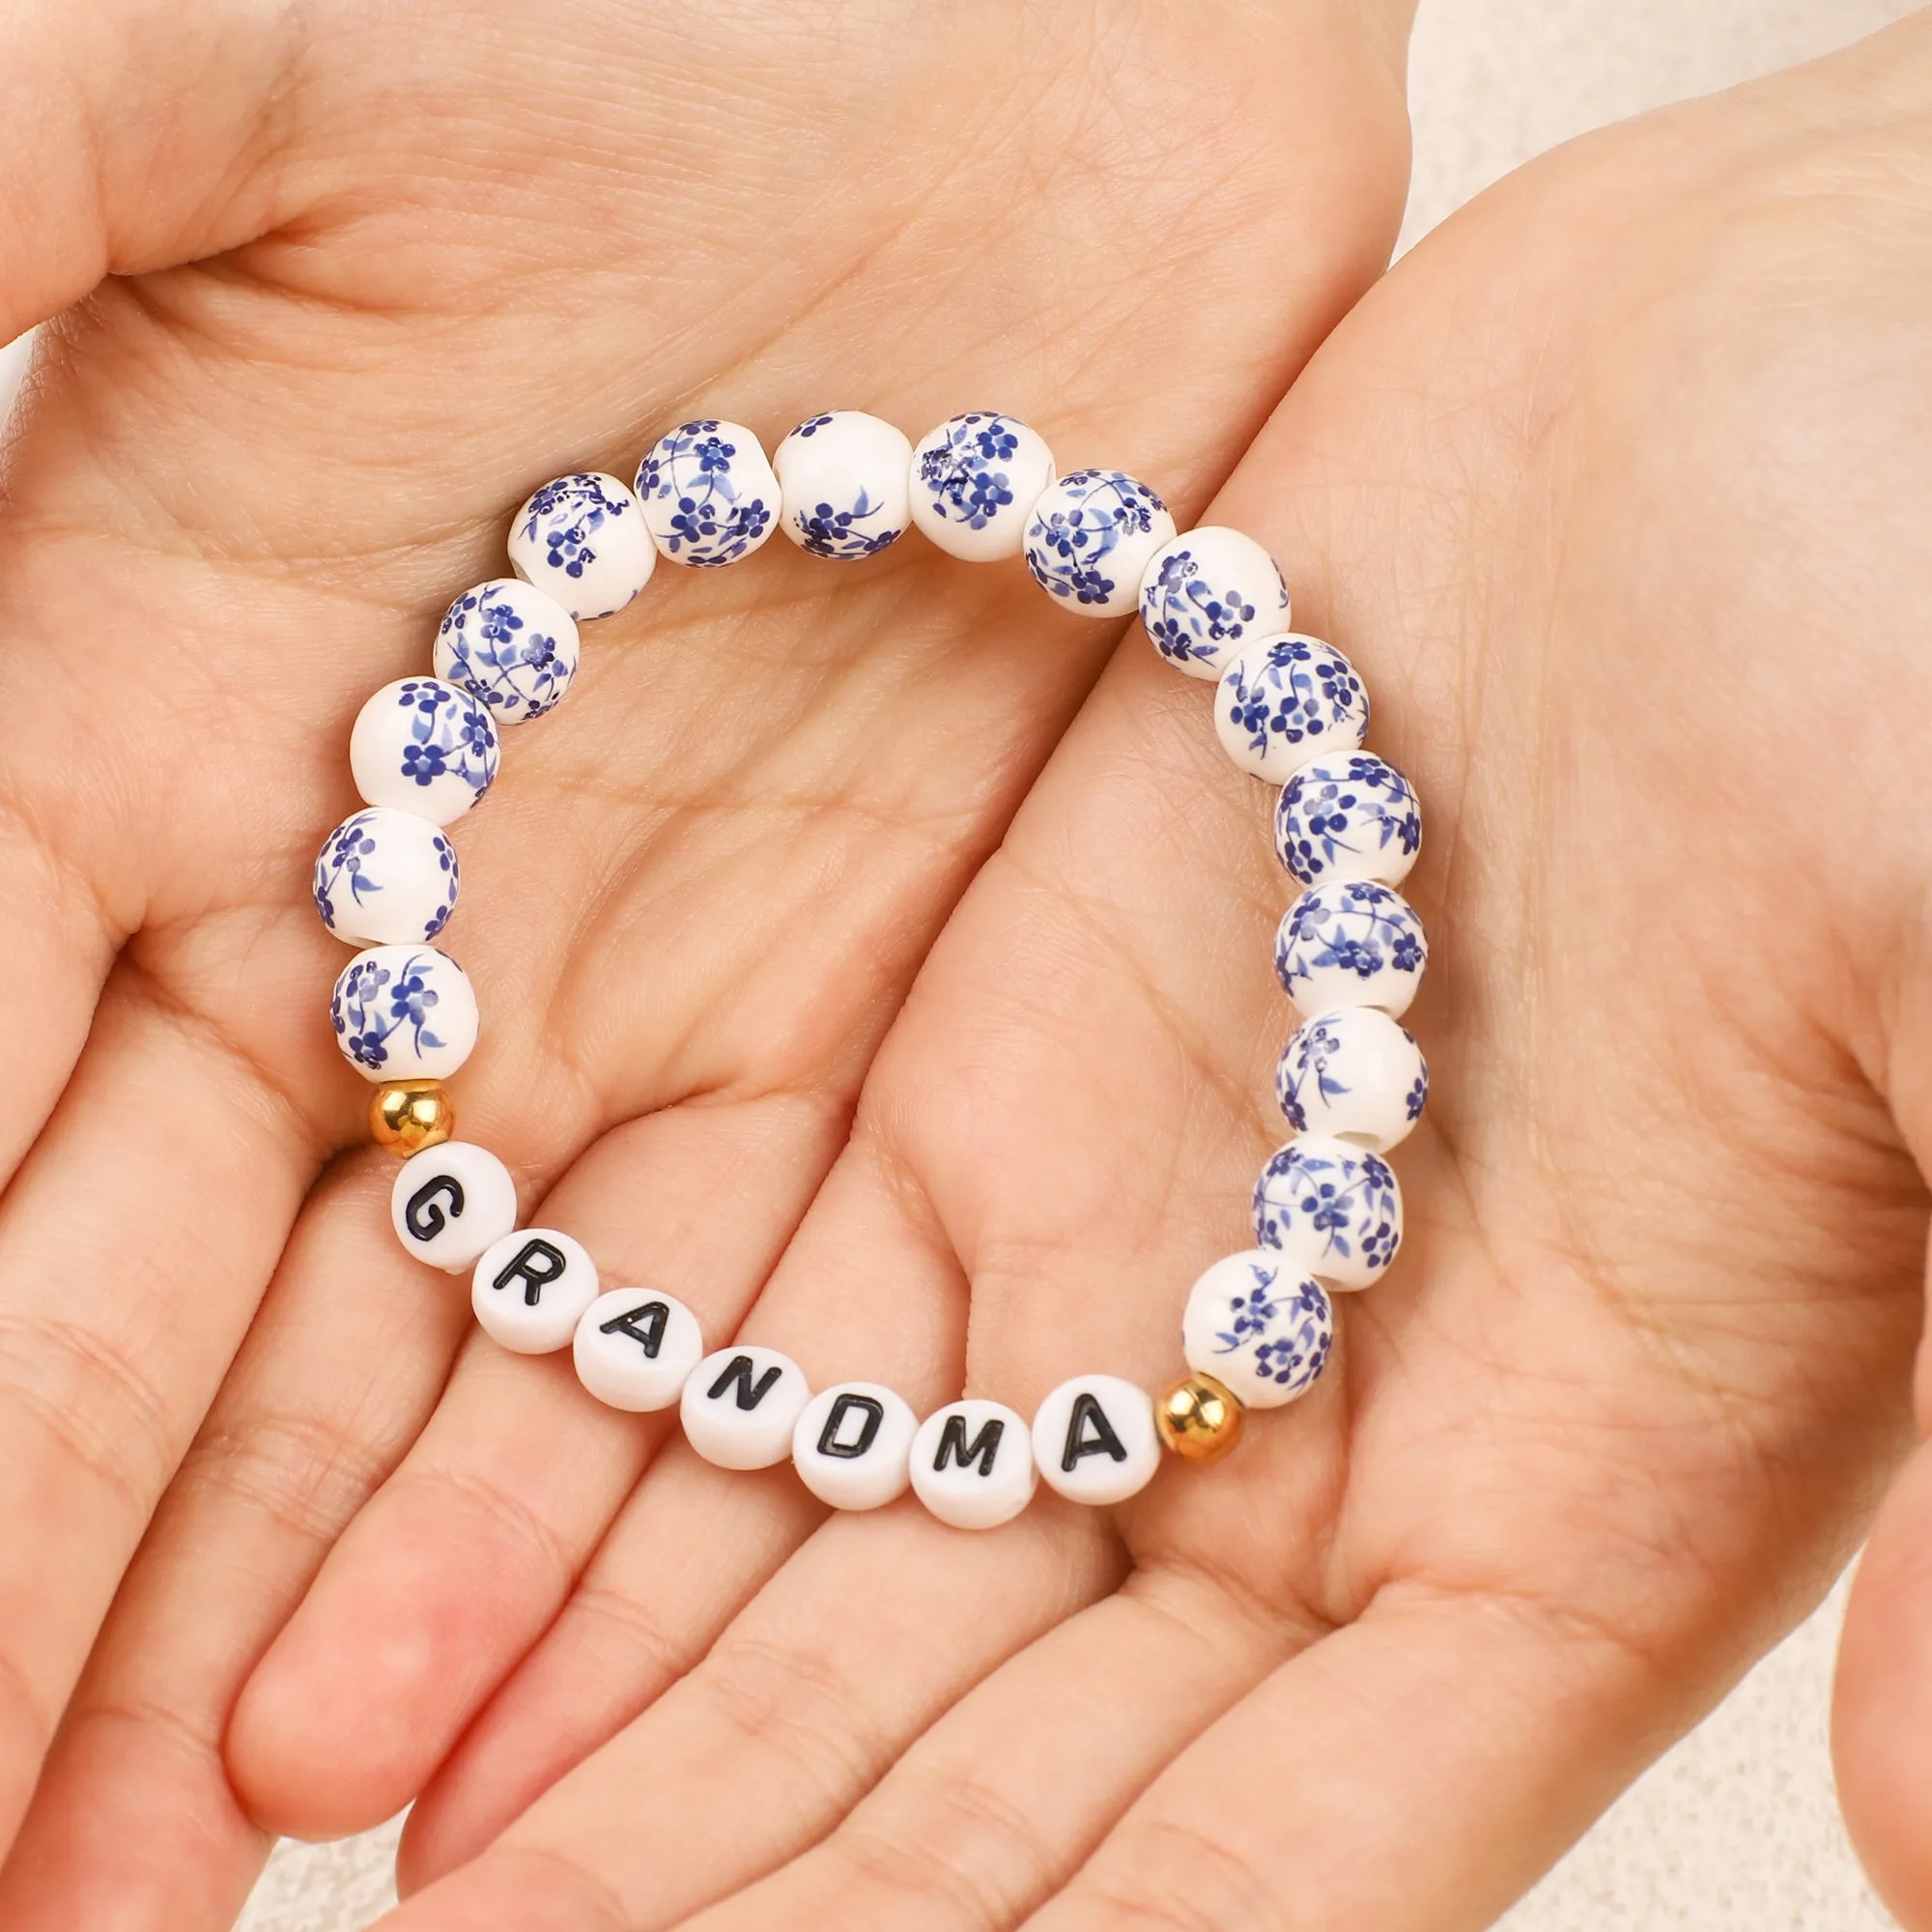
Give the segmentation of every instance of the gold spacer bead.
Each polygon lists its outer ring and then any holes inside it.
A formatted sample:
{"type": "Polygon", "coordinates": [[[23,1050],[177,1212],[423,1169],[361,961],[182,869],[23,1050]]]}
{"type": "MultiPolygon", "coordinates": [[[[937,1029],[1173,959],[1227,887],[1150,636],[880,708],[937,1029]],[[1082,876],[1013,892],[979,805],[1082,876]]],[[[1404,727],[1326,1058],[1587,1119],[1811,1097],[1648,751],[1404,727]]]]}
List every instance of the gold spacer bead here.
{"type": "Polygon", "coordinates": [[[1204,1463],[1217,1461],[1235,1448],[1241,1436],[1245,1412],[1241,1402],[1225,1386],[1208,1375],[1194,1372],[1166,1389],[1155,1403],[1155,1419],[1158,1433],[1166,1446],[1183,1460],[1204,1463]]]}
{"type": "Polygon", "coordinates": [[[383,1084],[372,1096],[369,1111],[370,1132],[377,1145],[404,1158],[451,1139],[455,1129],[455,1110],[440,1082],[434,1080],[412,1080],[383,1084]]]}

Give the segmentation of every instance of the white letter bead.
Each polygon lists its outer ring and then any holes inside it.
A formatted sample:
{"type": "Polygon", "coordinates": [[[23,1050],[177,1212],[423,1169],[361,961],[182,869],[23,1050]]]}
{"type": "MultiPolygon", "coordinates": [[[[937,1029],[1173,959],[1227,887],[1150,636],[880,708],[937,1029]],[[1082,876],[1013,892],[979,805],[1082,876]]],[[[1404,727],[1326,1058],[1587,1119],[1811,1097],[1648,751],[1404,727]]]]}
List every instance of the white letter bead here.
{"type": "Polygon", "coordinates": [[[573,1341],[574,1362],[579,1378],[589,1393],[610,1406],[632,1412],[655,1412],[675,1405],[704,1351],[697,1319],[683,1303],[662,1293],[639,1288],[618,1288],[600,1294],[578,1321],[573,1341]]]}
{"type": "Polygon", "coordinates": [[[1037,1478],[1028,1425],[1014,1410],[992,1401],[969,1399],[943,1407],[921,1424],[911,1450],[911,1481],[915,1492],[932,1515],[953,1527],[976,1529],[995,1527],[1020,1514],[1032,1498],[1037,1478]]]}
{"type": "Polygon", "coordinates": [[[810,554],[833,559],[858,559],[881,551],[902,534],[909,521],[910,440],[895,425],[862,412],[842,411],[813,416],[791,431],[775,450],[773,466],[782,493],[784,533],[810,554]]]}
{"type": "Polygon", "coordinates": [[[523,503],[513,522],[507,549],[516,575],[547,592],[577,620],[585,622],[616,613],[636,598],[650,578],[658,557],[635,495],[620,479],[603,472],[577,472],[547,483],[523,503]]]}
{"type": "Polygon", "coordinates": [[[761,1469],[784,1461],[791,1452],[796,1422],[811,1394],[803,1373],[791,1359],[770,1349],[747,1346],[719,1350],[701,1360],[684,1385],[681,1403],[682,1428],[696,1452],[720,1467],[737,1470],[761,1469]]]}
{"type": "Polygon", "coordinates": [[[506,1350],[523,1354],[552,1353],[570,1344],[583,1313],[596,1301],[599,1290],[597,1270],[587,1252],[569,1236],[547,1228],[530,1228],[504,1236],[479,1257],[472,1278],[471,1306],[483,1330],[506,1350]]]}
{"type": "Polygon", "coordinates": [[[1428,949],[1421,923],[1406,900],[1390,889],[1371,882],[1348,881],[1316,886],[1301,895],[1289,909],[1277,930],[1274,958],[1279,982],[1304,1016],[1350,1006],[1371,1006],[1399,1018],[1412,1002],[1426,968],[1428,949]]]}
{"type": "Polygon", "coordinates": [[[1249,641],[1225,668],[1215,697],[1215,726],[1222,745],[1237,765],[1249,774],[1281,783],[1317,754],[1358,749],[1368,729],[1369,705],[1361,681],[1347,659],[1330,644],[1296,633],[1249,641]]]}
{"type": "Polygon", "coordinates": [[[447,1077],[461,1067],[475,1045],[479,1024],[475,995],[467,975],[451,957],[429,946],[381,946],[355,953],[334,983],[330,1012],[339,1050],[371,1082],[447,1077]]]}
{"type": "Polygon", "coordinates": [[[396,681],[381,689],[366,701],[353,726],[350,749],[352,774],[360,796],[370,805],[394,807],[444,826],[472,808],[493,782],[499,763],[497,733],[486,708],[461,687],[437,678],[419,677],[396,681]]]}
{"type": "Polygon", "coordinates": [[[1274,846],[1281,865],[1304,886],[1338,880],[1365,880],[1399,886],[1413,865],[1422,833],[1417,795],[1404,774],[1373,753],[1327,753],[1300,767],[1291,776],[1276,803],[1274,846]]]}
{"type": "Polygon", "coordinates": [[[1229,1256],[1205,1271],[1190,1291],[1182,1321],[1183,1353],[1189,1368],[1218,1379],[1248,1407],[1271,1407],[1285,1405],[1309,1390],[1325,1367],[1332,1344],[1334,1323],[1331,1300],[1317,1281],[1299,1276],[1279,1254],[1264,1249],[1229,1256]]]}
{"type": "Polygon", "coordinates": [[[910,486],[912,521],[936,547],[966,561],[988,562],[1020,554],[1034,505],[1055,477],[1053,457],[1044,440],[1022,421],[997,412],[974,412],[952,417],[921,440],[912,457],[910,486]]]}
{"type": "Polygon", "coordinates": [[[1078,1377],[1057,1386],[1041,1403],[1032,1425],[1033,1450],[1040,1476],[1060,1494],[1077,1503],[1102,1506],[1122,1502],[1145,1488],[1159,1467],[1161,1452],[1150,1395],[1130,1382],[1108,1375],[1078,1377]]]}
{"type": "Polygon", "coordinates": [[[581,645],[576,624],[570,613],[544,591],[516,578],[499,578],[476,585],[455,600],[443,615],[434,646],[433,662],[437,676],[461,686],[484,703],[499,725],[516,724],[543,715],[562,697],[578,668],[581,645]]]}
{"type": "Polygon", "coordinates": [[[636,487],[646,528],[662,555],[688,566],[716,567],[738,561],[767,542],[775,526],[781,497],[778,480],[755,437],[741,425],[715,419],[696,419],[678,426],[660,439],[640,462],[636,487]]]}
{"type": "Polygon", "coordinates": [[[468,1272],[486,1250],[515,1230],[518,1211],[516,1186],[506,1167],[494,1153],[475,1144],[448,1141],[419,1151],[401,1165],[391,1191],[392,1223],[404,1249],[420,1262],[451,1273],[468,1272]]]}
{"type": "Polygon", "coordinates": [[[855,1511],[874,1509],[895,1500],[908,1487],[910,1450],[919,1425],[916,1415],[902,1398],[886,1386],[847,1381],[815,1394],[799,1414],[792,1436],[792,1459],[803,1484],[813,1495],[835,1508],[855,1511]]]}
{"type": "Polygon", "coordinates": [[[1218,677],[1246,639],[1282,633],[1289,621],[1290,598],[1280,568],[1263,547],[1239,531],[1221,526],[1204,526],[1177,537],[1155,553],[1143,576],[1139,604],[1144,629],[1161,655],[1189,676],[1206,679],[1218,677]]]}
{"type": "Polygon", "coordinates": [[[1427,1065],[1414,1037],[1396,1021],[1376,1008],[1355,1006],[1309,1019],[1290,1037],[1277,1063],[1276,1094],[1284,1116],[1296,1133],[1315,1133],[1350,1141],[1383,1154],[1404,1140],[1423,1112],[1428,1093],[1427,1065]]]}
{"type": "Polygon", "coordinates": [[[1253,1198],[1255,1233],[1259,1247],[1278,1251],[1286,1269],[1297,1276],[1308,1275],[1337,1290],[1359,1290],[1378,1280],[1400,1247],[1403,1215],[1401,1196],[1393,1171],[1378,1155],[1346,1142],[1322,1136],[1303,1136],[1277,1151],[1257,1180],[1253,1198]]]}
{"type": "Polygon", "coordinates": [[[352,945],[405,944],[435,939],[455,908],[460,874],[454,848],[439,827],[411,811],[369,806],[343,822],[328,837],[314,864],[312,894],[327,930],[352,945]]]}
{"type": "Polygon", "coordinates": [[[1083,613],[1103,619],[1126,615],[1137,608],[1142,580],[1153,555],[1176,535],[1176,523],[1161,499],[1145,484],[1117,470],[1079,469],[1048,486],[1036,502],[1026,532],[1026,559],[1034,577],[1048,593],[1083,613]]]}

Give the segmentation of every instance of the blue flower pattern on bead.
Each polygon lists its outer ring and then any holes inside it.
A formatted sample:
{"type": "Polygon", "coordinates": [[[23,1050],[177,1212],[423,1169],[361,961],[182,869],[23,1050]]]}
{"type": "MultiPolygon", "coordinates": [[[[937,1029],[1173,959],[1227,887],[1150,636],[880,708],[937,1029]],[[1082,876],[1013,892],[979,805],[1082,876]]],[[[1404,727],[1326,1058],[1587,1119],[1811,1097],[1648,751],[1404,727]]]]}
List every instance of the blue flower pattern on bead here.
{"type": "Polygon", "coordinates": [[[1218,662],[1256,620],[1258,611],[1239,584],[1212,585],[1202,574],[1201,564],[1190,550],[1169,549],[1154,579],[1144,586],[1141,606],[1144,627],[1163,656],[1173,662],[1218,662]]]}
{"type": "Polygon", "coordinates": [[[1321,1271],[1323,1261],[1347,1263],[1374,1272],[1386,1267],[1400,1244],[1400,1203],[1392,1171],[1378,1156],[1365,1152],[1332,1152],[1294,1141],[1275,1153],[1258,1179],[1253,1194],[1254,1224],[1258,1246],[1280,1249],[1293,1244],[1301,1264],[1321,1271]]]}
{"type": "Polygon", "coordinates": [[[1126,536],[1150,533],[1155,517],[1166,513],[1162,498],[1136,479],[1119,471],[1092,469],[1070,472],[1046,498],[1053,505],[1043,516],[1037,508],[1028,528],[1025,554],[1034,577],[1049,594],[1083,605],[1105,605],[1120,587],[1108,560],[1126,536]]]}
{"type": "Polygon", "coordinates": [[[1258,1378],[1295,1394],[1313,1384],[1326,1365],[1333,1342],[1333,1315],[1329,1296],[1315,1280],[1300,1280],[1283,1284],[1281,1267],[1250,1262],[1250,1284],[1229,1296],[1222,1327],[1215,1332],[1215,1355],[1250,1356],[1252,1370],[1258,1378]]]}
{"type": "Polygon", "coordinates": [[[1419,975],[1426,961],[1426,943],[1420,922],[1403,898],[1388,888],[1369,882],[1352,881],[1311,888],[1294,903],[1276,933],[1275,967],[1278,979],[1292,999],[1318,969],[1333,969],[1355,977],[1365,987],[1385,974],[1419,975]]]}
{"type": "Polygon", "coordinates": [[[635,483],[639,499],[673,505],[662,540],[671,555],[692,566],[714,567],[728,565],[745,555],[765,533],[775,511],[762,493],[749,493],[733,466],[740,453],[738,444],[723,434],[718,419],[696,419],[669,432],[644,456],[635,483]]]}
{"type": "Polygon", "coordinates": [[[412,715],[398,766],[403,777],[425,788],[445,774],[460,778],[479,799],[495,780],[500,759],[497,728],[484,708],[470,695],[444,681],[426,678],[404,680],[397,688],[397,706],[412,715]]]}
{"type": "MultiPolygon", "coordinates": [[[[902,526],[885,524],[870,531],[862,526],[884,516],[884,505],[874,501],[862,487],[850,504],[842,509],[822,500],[807,511],[793,512],[793,521],[802,537],[802,547],[812,554],[845,561],[867,556],[885,549],[903,533],[902,526]]],[[[810,434],[810,426],[803,426],[798,434],[810,434]]]]}
{"type": "Polygon", "coordinates": [[[612,497],[595,474],[580,472],[553,480],[537,491],[527,505],[528,512],[520,533],[526,541],[542,541],[547,567],[561,571],[572,580],[580,580],[598,554],[592,540],[601,528],[631,513],[632,505],[628,498],[612,497]]]}
{"type": "Polygon", "coordinates": [[[1330,645],[1307,638],[1288,637],[1269,646],[1258,665],[1241,658],[1223,675],[1218,698],[1258,757],[1287,747],[1308,746],[1318,750],[1322,740],[1359,743],[1367,728],[1370,708],[1361,681],[1347,659],[1330,645]]]}
{"type": "Polygon", "coordinates": [[[922,450],[917,476],[938,519],[958,523],[974,530],[982,529],[1014,501],[1011,473],[1004,467],[1018,450],[1017,424],[1010,418],[993,412],[969,412],[949,422],[946,441],[922,450]]]}
{"type": "MultiPolygon", "coordinates": [[[[382,819],[375,810],[358,812],[339,826],[316,861],[312,883],[313,896],[325,925],[331,933],[337,929],[336,896],[346,892],[353,905],[360,907],[384,891],[380,840],[374,834],[382,819]]],[[[458,899],[459,870],[454,846],[439,829],[434,835],[433,845],[445,881],[444,896],[426,921],[420,938],[433,940],[447,923],[458,899]]]]}
{"type": "Polygon", "coordinates": [[[357,1065],[375,1071],[384,1067],[391,1056],[390,1040],[405,1029],[417,1054],[446,1044],[429,1027],[430,1016],[440,998],[431,980],[442,956],[433,951],[412,954],[393,972],[375,959],[357,959],[339,979],[331,1004],[331,1020],[346,1054],[357,1065]]]}
{"type": "Polygon", "coordinates": [[[1375,755],[1361,753],[1319,762],[1296,772],[1282,791],[1276,806],[1276,853],[1284,867],[1306,886],[1316,884],[1345,854],[1365,862],[1392,852],[1412,860],[1420,841],[1420,811],[1415,792],[1404,774],[1375,755]]]}
{"type": "Polygon", "coordinates": [[[556,637],[527,622],[499,585],[483,585],[453,602],[441,620],[438,638],[449,655],[447,675],[512,724],[542,716],[559,700],[574,675],[574,663],[559,652],[556,637]]]}
{"type": "Polygon", "coordinates": [[[1291,1126],[1299,1134],[1309,1130],[1309,1120],[1303,1094],[1311,1086],[1323,1106],[1352,1091],[1334,1070],[1344,1049],[1330,1023],[1319,1019],[1299,1029],[1284,1048],[1277,1066],[1276,1089],[1278,1102],[1291,1126]]]}

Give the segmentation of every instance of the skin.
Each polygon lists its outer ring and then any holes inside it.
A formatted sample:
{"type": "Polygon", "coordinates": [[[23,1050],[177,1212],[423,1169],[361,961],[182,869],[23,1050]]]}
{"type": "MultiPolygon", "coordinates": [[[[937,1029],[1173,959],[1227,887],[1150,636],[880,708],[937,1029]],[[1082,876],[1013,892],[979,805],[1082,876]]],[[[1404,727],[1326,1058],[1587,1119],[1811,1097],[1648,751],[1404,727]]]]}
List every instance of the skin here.
{"type": "MultiPolygon", "coordinates": [[[[1818,1599],[1891,1488],[1856,1591],[1837,1705],[1840,1776],[1858,1842],[1905,1926],[1931,1925],[1932,1457],[1912,1447],[1923,1289],[1932,999],[1922,938],[1932,849],[1923,530],[1932,497],[1932,364],[1925,355],[1932,24],[1920,18],[1828,63],[1582,142],[1526,169],[1407,258],[1321,351],[1213,506],[1289,559],[1301,622],[1347,644],[1380,704],[1374,742],[1416,778],[1430,817],[1411,895],[1435,936],[1429,986],[1410,1016],[1435,1069],[1432,1113],[1400,1155],[1409,1235],[1391,1279],[1346,1306],[1343,1350],[1323,1384],[1207,1475],[1175,1467],[1113,1519],[1041,1504],[998,1536],[949,1533],[909,1504],[804,1530],[788,1480],[721,1477],[668,1449],[628,1497],[566,1605],[440,1771],[410,1823],[397,1932],[745,1932],[774,1926],[1451,1930],[1489,1923],[1632,1775],[1818,1599]]],[[[1025,1406],[1077,1369],[1166,1378],[1185,1283],[1243,1237],[1245,1187],[1278,1130],[1260,1096],[1284,1022],[1265,950],[1285,891],[1265,848],[1266,796],[1213,748],[1204,696],[1129,637],[935,947],[867,1078],[852,1136],[746,1324],[824,1378],[883,1373],[922,1405],[964,1383],[1025,1406]]],[[[415,1760],[353,1689],[396,1610],[382,1582],[434,1528],[390,1488],[350,1531],[244,1695],[228,1745],[244,1792],[281,1822],[347,1822],[393,1802],[415,1760]]],[[[441,1736],[474,1701],[445,1666],[408,1713],[441,1736]]],[[[499,1577],[554,1576],[505,1535],[490,1551],[499,1577]]],[[[568,1474],[548,1466],[519,1493],[531,1515],[568,1474]]],[[[1916,1428],[1932,1425],[1932,1370],[1919,1368],[1916,1428]]]]}
{"type": "MultiPolygon", "coordinates": [[[[0,1843],[27,1817],[0,1888],[7,1926],[225,1927],[275,1826],[342,1830],[412,1795],[565,1604],[585,1612],[584,1573],[618,1510],[666,1511],[656,1577],[694,1596],[666,1628],[673,1670],[810,1536],[819,1517],[780,1480],[723,1485],[679,1456],[625,1504],[667,1434],[586,1402],[562,1362],[508,1361],[471,1333],[464,1292],[398,1254],[384,1210],[393,1166],[365,1143],[366,1088],[332,1050],[325,994],[347,953],[317,927],[305,883],[322,834],[355,806],[343,747],[364,695],[423,662],[451,592],[500,570],[508,512],[542,478],[584,464],[623,471],[668,423],[723,412],[775,438],[829,402],[921,426],[992,400],[1036,423],[1065,463],[1134,463],[1193,522],[1292,375],[1386,261],[1406,176],[1401,5],[891,8],[301,4],[202,9],[17,7],[0,27],[9,113],[0,117],[0,337],[53,314],[6,450],[0,552],[0,874],[13,990],[0,1028],[0,1843]],[[242,1683],[298,1604],[305,1608],[227,1739],[242,1683]]],[[[635,610],[588,630],[579,689],[540,729],[512,734],[489,807],[457,829],[467,896],[448,940],[481,989],[484,1041],[456,1086],[462,1129],[510,1161],[526,1207],[582,1236],[611,1278],[664,1283],[722,1340],[780,1281],[814,1378],[848,1366],[931,1399],[962,1377],[967,1275],[916,1201],[851,1151],[859,1085],[929,948],[1100,672],[1119,631],[1053,609],[1017,569],[973,570],[912,540],[855,574],[772,545],[745,571],[697,580],[666,566],[635,610]],[[825,1240],[800,1226],[813,1199],[852,1204],[825,1240]]],[[[1120,1547],[1090,1527],[998,1625],[1014,1644],[1110,1584],[1120,1547]]],[[[587,1719],[565,1708],[546,1765],[560,1770],[587,1719]]]]}

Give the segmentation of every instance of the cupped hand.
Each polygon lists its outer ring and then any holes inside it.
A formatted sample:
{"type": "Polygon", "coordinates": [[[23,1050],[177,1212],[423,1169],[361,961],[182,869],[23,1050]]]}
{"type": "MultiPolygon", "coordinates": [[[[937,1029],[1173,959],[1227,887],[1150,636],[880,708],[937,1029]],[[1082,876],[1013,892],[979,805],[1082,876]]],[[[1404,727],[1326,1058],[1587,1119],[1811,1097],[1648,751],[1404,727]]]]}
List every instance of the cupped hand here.
{"type": "MultiPolygon", "coordinates": [[[[1232,464],[1283,382],[1385,260],[1404,180],[1399,6],[1149,9],[462,5],[178,8],[120,0],[104,10],[34,5],[6,22],[2,336],[55,311],[8,447],[0,572],[0,890],[10,929],[10,997],[0,1009],[0,1834],[12,1833],[111,1596],[121,1586],[0,1892],[8,1926],[226,1924],[263,1842],[227,1791],[216,1748],[237,1687],[357,1505],[394,1469],[461,1358],[435,1430],[385,1504],[414,1526],[342,1713],[414,1714],[425,1670],[445,1689],[492,1682],[548,1616],[526,1575],[560,1592],[650,1451],[650,1435],[468,1337],[463,1295],[396,1253],[383,1208],[391,1168],[363,1140],[364,1087],[333,1051],[326,995],[345,954],[318,929],[305,882],[321,835],[352,807],[345,733],[369,691],[425,664],[435,618],[455,591],[498,571],[510,507],[560,469],[628,467],[667,424],[714,407],[774,437],[823,406],[873,408],[912,430],[988,404],[1030,418],[1068,459],[1136,464],[1189,515],[1232,464]]],[[[1095,676],[1112,632],[1065,618],[1015,570],[974,572],[911,540],[855,571],[773,547],[726,576],[664,569],[635,608],[586,632],[586,666],[566,706],[508,743],[488,808],[457,828],[466,897],[447,937],[481,992],[484,1044],[456,1086],[462,1129],[511,1162],[525,1196],[589,1240],[609,1272],[674,1284],[719,1336],[735,1326],[843,1144],[861,1074],[928,944],[1095,676]]],[[[449,1740],[432,1727],[404,1747],[400,1794],[449,1740]]],[[[352,1764],[342,1807],[355,1814],[372,1786],[352,1764]]]]}
{"type": "MultiPolygon", "coordinates": [[[[1523,170],[1403,263],[1321,352],[1212,510],[1271,544],[1298,588],[1297,617],[1353,652],[1380,704],[1371,741],[1417,779],[1428,821],[1412,892],[1435,940],[1429,984],[1409,1019],[1434,1062],[1432,1112],[1400,1153],[1409,1236],[1386,1283],[1344,1305],[1341,1350],[1322,1383],[1207,1473],[1175,1466],[1113,1520],[1042,1502],[992,1536],[944,1530],[912,1503],[826,1522],[774,1568],[797,1529],[795,1491],[659,1457],[541,1643],[484,1712],[412,1816],[397,1932],[649,1928],[1320,1927],[1431,1932],[1482,1925],[1820,1593],[1860,1536],[1907,1441],[1925,1217],[1932,679],[1919,553],[1932,489],[1932,369],[1923,354],[1932,26],[1919,21],[1820,66],[1594,138],[1523,170]]],[[[1280,1128],[1262,1097],[1285,1024],[1266,946],[1287,889],[1266,851],[1267,794],[1220,760],[1203,695],[1129,638],[936,947],[867,1079],[854,1134],[746,1325],[826,1378],[881,1374],[928,1406],[966,1384],[1025,1407],[1065,1375],[1104,1369],[1155,1385],[1176,1370],[1175,1321],[1194,1272],[1246,1240],[1246,1188],[1280,1128]]],[[[1862,1580],[1855,1645],[1892,1618],[1886,1698],[1847,1687],[1857,1764],[1922,1743],[1932,1661],[1896,1561],[1925,1483],[1902,1489],[1862,1580]]],[[[273,1787],[271,1723],[337,1692],[379,1634],[329,1575],[249,1690],[237,1741],[243,1770],[273,1787]]],[[[1880,1876],[1923,1923],[1899,1824],[1924,1792],[1892,1776],[1890,1824],[1846,1764],[1880,1876]]],[[[365,1587],[385,1541],[375,1510],[334,1559],[365,1587]]]]}

